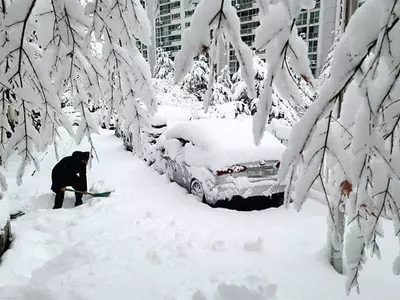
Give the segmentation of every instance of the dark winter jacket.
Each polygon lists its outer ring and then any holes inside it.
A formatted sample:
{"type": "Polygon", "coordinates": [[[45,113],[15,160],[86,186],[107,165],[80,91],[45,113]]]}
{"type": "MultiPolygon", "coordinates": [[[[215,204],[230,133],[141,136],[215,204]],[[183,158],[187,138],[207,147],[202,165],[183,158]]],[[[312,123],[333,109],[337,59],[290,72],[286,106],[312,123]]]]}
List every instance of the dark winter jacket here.
{"type": "Polygon", "coordinates": [[[90,156],[89,152],[84,152],[76,151],[71,156],[65,157],[59,162],[55,166],[52,171],[52,185],[51,189],[55,192],[59,192],[61,188],[68,186],[72,186],[76,189],[87,191],[86,164],[82,163],[82,160],[88,161],[90,156]]]}

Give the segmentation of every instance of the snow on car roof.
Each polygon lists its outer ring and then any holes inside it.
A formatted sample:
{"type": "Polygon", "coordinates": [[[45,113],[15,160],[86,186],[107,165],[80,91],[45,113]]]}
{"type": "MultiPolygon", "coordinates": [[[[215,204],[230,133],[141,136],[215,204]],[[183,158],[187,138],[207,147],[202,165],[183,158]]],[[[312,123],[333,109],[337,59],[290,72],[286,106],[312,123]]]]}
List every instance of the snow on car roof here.
{"type": "Polygon", "coordinates": [[[272,134],[265,132],[264,136],[259,146],[254,145],[252,130],[252,124],[251,120],[222,119],[202,119],[176,123],[169,127],[165,133],[165,139],[171,139],[178,138],[191,142],[195,147],[189,146],[185,147],[185,159],[189,164],[202,165],[206,166],[212,169],[216,169],[222,166],[228,166],[239,163],[252,162],[263,160],[279,160],[285,148],[272,134]]]}
{"type": "Polygon", "coordinates": [[[163,125],[167,123],[167,124],[178,121],[184,121],[188,120],[191,116],[190,111],[184,108],[179,107],[170,105],[159,105],[156,113],[152,120],[152,124],[155,125],[163,125]]]}

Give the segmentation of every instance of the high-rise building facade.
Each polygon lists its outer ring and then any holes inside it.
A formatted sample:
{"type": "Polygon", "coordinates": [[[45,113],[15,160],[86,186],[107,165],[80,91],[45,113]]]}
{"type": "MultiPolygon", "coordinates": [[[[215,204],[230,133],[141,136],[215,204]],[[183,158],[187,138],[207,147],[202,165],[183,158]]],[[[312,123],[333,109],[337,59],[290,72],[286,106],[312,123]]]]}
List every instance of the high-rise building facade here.
{"type": "Polygon", "coordinates": [[[159,14],[156,20],[156,43],[157,47],[162,47],[164,50],[169,52],[173,59],[181,47],[182,36],[185,29],[190,26],[190,19],[199,0],[159,0],[159,14]]]}
{"type": "Polygon", "coordinates": [[[321,59],[319,53],[319,48],[321,37],[321,32],[320,28],[321,20],[321,0],[316,0],[316,4],[314,8],[310,10],[303,10],[300,14],[296,22],[298,33],[303,39],[306,43],[308,48],[308,55],[310,62],[310,66],[312,73],[316,76],[320,70],[321,64],[321,59]]]}
{"type": "MultiPolygon", "coordinates": [[[[236,8],[238,16],[240,20],[240,31],[243,42],[247,44],[251,49],[254,43],[255,37],[255,32],[256,28],[260,25],[259,13],[259,9],[256,0],[233,0],[232,5],[236,8]]],[[[232,73],[237,71],[239,67],[239,63],[235,55],[235,52],[231,44],[228,49],[229,53],[228,60],[229,68],[232,73]]]]}
{"type": "MultiPolygon", "coordinates": [[[[335,31],[341,24],[344,20],[344,8],[345,2],[357,3],[360,5],[367,0],[316,0],[316,4],[314,8],[310,10],[303,10],[299,16],[296,23],[299,35],[305,40],[308,48],[308,54],[311,69],[314,75],[318,76],[331,49],[334,39],[335,31]]],[[[161,47],[170,53],[173,59],[176,54],[181,48],[182,37],[184,30],[190,26],[190,19],[194,12],[195,8],[200,0],[159,0],[159,14],[155,21],[156,46],[161,47]]],[[[240,20],[240,28],[242,40],[252,49],[255,38],[255,30],[260,25],[258,2],[255,0],[231,0],[233,6],[237,9],[237,13],[240,20]]],[[[227,50],[226,62],[229,66],[231,72],[236,72],[239,66],[233,47],[229,46],[227,50]]]]}

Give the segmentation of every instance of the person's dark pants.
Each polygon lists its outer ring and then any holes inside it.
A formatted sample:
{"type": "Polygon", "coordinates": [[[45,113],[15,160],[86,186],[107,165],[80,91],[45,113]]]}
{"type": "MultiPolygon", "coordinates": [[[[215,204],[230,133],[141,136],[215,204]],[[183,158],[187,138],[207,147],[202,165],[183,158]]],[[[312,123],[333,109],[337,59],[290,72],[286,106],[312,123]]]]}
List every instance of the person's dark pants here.
{"type": "MultiPolygon", "coordinates": [[[[57,209],[62,208],[64,197],[65,192],[59,191],[61,190],[56,191],[52,190],[56,193],[55,199],[55,203],[53,209],[57,209]]],[[[78,176],[77,178],[73,184],[66,184],[66,186],[71,186],[76,190],[82,191],[83,189],[82,182],[78,176]]],[[[75,193],[76,203],[75,201],[75,206],[77,206],[82,205],[82,196],[84,196],[80,193],[75,193]]]]}

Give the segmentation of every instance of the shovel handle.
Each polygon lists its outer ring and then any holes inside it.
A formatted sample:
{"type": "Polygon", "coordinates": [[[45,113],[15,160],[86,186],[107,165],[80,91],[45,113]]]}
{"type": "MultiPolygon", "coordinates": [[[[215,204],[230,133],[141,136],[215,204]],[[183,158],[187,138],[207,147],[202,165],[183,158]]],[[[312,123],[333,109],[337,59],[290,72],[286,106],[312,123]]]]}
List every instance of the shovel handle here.
{"type": "Polygon", "coordinates": [[[80,191],[68,188],[66,188],[66,191],[75,192],[75,193],[86,194],[94,196],[93,195],[92,193],[80,191]]]}

